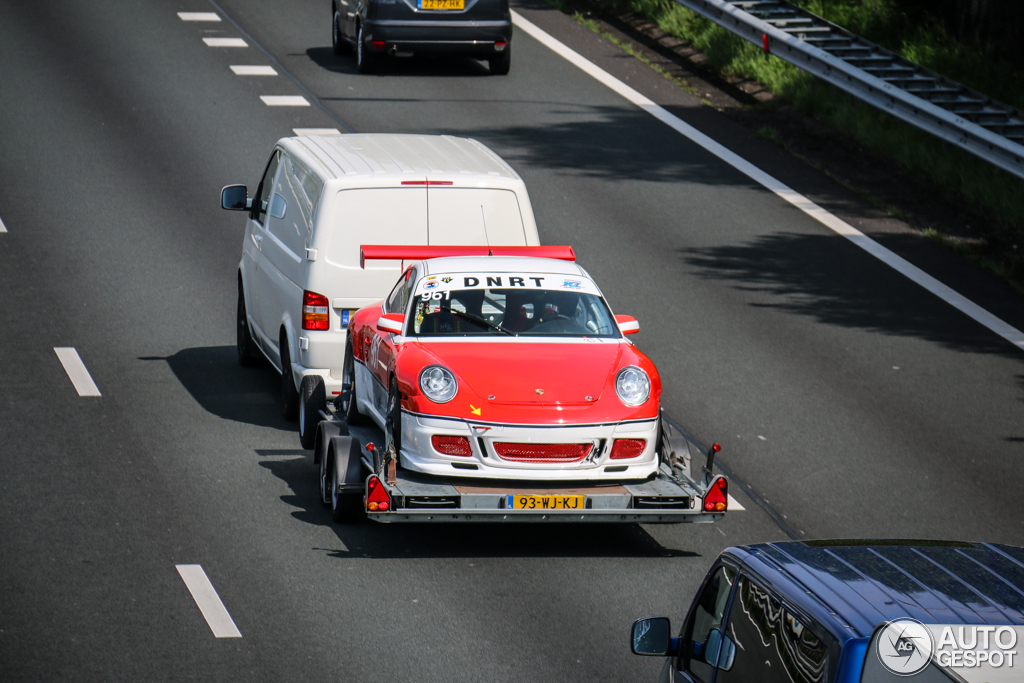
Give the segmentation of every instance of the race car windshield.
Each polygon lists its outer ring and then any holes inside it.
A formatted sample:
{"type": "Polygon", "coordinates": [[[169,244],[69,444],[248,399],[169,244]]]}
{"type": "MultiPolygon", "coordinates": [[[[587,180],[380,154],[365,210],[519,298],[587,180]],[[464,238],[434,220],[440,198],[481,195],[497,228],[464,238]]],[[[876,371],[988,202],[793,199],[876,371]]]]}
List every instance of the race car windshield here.
{"type": "Polygon", "coordinates": [[[616,323],[603,299],[597,294],[563,289],[517,288],[473,288],[469,289],[429,289],[417,294],[413,302],[412,321],[414,335],[424,337],[528,336],[616,338],[621,336],[616,323]]]}

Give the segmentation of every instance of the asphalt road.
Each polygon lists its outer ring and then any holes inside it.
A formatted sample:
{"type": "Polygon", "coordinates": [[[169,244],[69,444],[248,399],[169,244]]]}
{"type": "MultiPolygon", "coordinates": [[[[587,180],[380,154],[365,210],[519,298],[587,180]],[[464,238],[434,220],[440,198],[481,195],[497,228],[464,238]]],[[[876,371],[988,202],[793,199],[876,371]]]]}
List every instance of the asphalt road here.
{"type": "MultiPolygon", "coordinates": [[[[653,676],[659,664],[629,656],[625,633],[632,618],[656,612],[680,619],[714,555],[728,545],[786,538],[769,515],[733,487],[745,509],[712,526],[334,526],[317,500],[314,466],[278,410],[272,369],[240,369],[233,358],[235,283],[243,220],[218,208],[219,187],[236,181],[254,185],[275,140],[299,128],[459,134],[480,139],[511,162],[528,184],[544,243],[571,243],[616,310],[640,318],[640,345],[662,369],[667,410],[700,439],[723,443],[722,460],[802,537],[924,537],[1023,543],[1024,354],[630,104],[520,31],[509,77],[497,78],[471,60],[413,59],[390,64],[377,76],[358,76],[351,60],[330,53],[328,2],[250,0],[0,3],[0,221],[0,401],[0,679],[7,681],[319,680],[621,680],[653,676]],[[243,637],[215,639],[174,566],[201,564],[243,637]],[[53,350],[75,347],[103,396],[80,398],[53,350]],[[267,107],[260,95],[304,95],[314,107],[267,107]],[[276,64],[277,77],[240,77],[229,66],[276,64]],[[178,11],[221,11],[221,23],[182,22],[178,11]],[[203,37],[244,37],[248,48],[207,47],[203,37]]],[[[740,128],[548,6],[520,5],[522,14],[660,104],[1009,322],[1024,329],[1024,298],[935,246],[921,243],[833,182],[740,128]]]]}

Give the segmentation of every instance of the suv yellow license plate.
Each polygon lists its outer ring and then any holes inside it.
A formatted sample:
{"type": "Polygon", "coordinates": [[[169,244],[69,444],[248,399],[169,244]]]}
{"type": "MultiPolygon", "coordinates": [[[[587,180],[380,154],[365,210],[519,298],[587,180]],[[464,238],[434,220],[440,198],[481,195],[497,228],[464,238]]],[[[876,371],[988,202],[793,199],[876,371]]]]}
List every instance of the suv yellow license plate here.
{"type": "Polygon", "coordinates": [[[507,498],[507,508],[512,509],[543,510],[581,510],[585,508],[585,495],[515,495],[509,494],[507,498]]]}
{"type": "Polygon", "coordinates": [[[420,9],[427,10],[463,10],[465,6],[465,0],[420,0],[420,9]]]}

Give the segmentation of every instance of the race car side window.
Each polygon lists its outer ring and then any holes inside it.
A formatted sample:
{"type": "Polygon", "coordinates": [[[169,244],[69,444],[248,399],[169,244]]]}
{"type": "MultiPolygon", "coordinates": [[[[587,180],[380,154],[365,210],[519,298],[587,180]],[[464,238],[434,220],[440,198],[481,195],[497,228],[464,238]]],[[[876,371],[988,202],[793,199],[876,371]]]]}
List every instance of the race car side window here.
{"type": "Polygon", "coordinates": [[[743,574],[739,579],[724,633],[715,638],[720,642],[716,683],[745,683],[755,680],[761,683],[826,683],[829,665],[827,631],[789,608],[772,593],[747,576],[743,574]]]}
{"type": "Polygon", "coordinates": [[[270,200],[274,187],[274,180],[280,163],[281,153],[280,149],[275,149],[270,159],[258,189],[258,195],[253,203],[252,212],[252,218],[262,225],[265,224],[265,218],[269,208],[270,200]]]}
{"type": "Polygon", "coordinates": [[[689,672],[700,683],[711,683],[714,670],[714,661],[708,663],[707,654],[714,654],[716,660],[718,652],[710,653],[708,647],[712,632],[717,631],[721,627],[731,590],[735,580],[735,570],[727,565],[722,565],[714,573],[707,582],[694,606],[681,635],[681,649],[677,664],[678,669],[689,672]]]}
{"type": "Polygon", "coordinates": [[[385,308],[385,313],[405,313],[410,296],[417,279],[415,268],[409,268],[402,274],[391,293],[386,301],[385,308]]]}

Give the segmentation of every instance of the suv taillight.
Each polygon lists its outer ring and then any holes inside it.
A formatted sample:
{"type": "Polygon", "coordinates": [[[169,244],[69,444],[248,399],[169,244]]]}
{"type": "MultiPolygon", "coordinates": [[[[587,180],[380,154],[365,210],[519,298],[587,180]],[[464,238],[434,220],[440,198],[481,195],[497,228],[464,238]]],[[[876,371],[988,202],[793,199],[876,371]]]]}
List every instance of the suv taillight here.
{"type": "Polygon", "coordinates": [[[308,291],[304,291],[303,296],[302,319],[302,328],[305,330],[329,330],[329,303],[327,297],[323,295],[308,291]]]}
{"type": "Polygon", "coordinates": [[[367,479],[366,488],[366,510],[375,512],[380,511],[388,511],[391,507],[391,499],[383,483],[376,475],[372,475],[367,479]]]}
{"type": "Polygon", "coordinates": [[[723,512],[727,510],[728,504],[728,487],[726,479],[720,477],[713,482],[704,498],[703,503],[705,511],[710,512],[723,512]]]}

